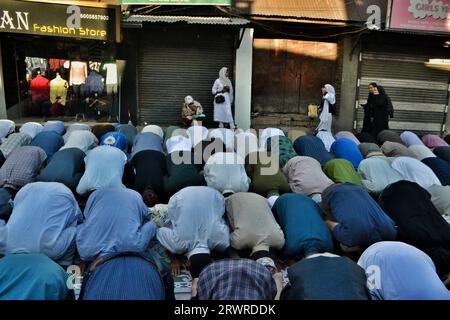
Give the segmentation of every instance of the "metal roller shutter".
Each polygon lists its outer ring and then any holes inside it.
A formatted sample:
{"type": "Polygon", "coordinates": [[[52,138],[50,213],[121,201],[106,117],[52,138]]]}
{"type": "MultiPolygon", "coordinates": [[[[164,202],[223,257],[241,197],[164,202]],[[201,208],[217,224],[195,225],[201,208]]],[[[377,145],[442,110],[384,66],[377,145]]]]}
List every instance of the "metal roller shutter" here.
{"type": "Polygon", "coordinates": [[[444,130],[444,125],[448,106],[449,74],[445,72],[428,68],[423,64],[429,59],[425,56],[412,56],[405,54],[401,54],[377,52],[363,52],[360,56],[360,78],[358,82],[359,89],[356,104],[356,119],[353,127],[359,132],[362,128],[363,114],[363,109],[360,105],[366,103],[368,94],[367,87],[372,81],[384,86],[394,105],[394,118],[389,120],[389,125],[392,130],[399,131],[410,130],[419,134],[432,133],[441,134],[444,130]]]}
{"type": "Polygon", "coordinates": [[[234,29],[219,28],[206,26],[192,28],[188,26],[184,27],[153,27],[146,29],[140,38],[140,47],[138,67],[139,117],[141,123],[145,122],[160,125],[179,125],[181,120],[181,109],[185,95],[191,95],[202,104],[206,117],[204,124],[209,125],[213,123],[213,97],[211,93],[211,89],[221,67],[225,66],[229,68],[230,78],[232,77],[234,54],[234,29]]]}

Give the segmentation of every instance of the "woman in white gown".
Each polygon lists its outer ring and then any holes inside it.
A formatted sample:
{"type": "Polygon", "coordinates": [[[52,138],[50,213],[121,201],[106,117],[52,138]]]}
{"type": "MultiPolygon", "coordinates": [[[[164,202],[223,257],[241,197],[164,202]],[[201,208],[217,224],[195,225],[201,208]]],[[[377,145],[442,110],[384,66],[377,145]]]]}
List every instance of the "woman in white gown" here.
{"type": "Polygon", "coordinates": [[[335,98],[335,90],[333,86],[327,83],[322,89],[323,96],[322,100],[323,104],[321,112],[319,117],[320,121],[319,125],[316,129],[317,132],[324,131],[331,132],[332,120],[332,114],[330,109],[330,105],[334,105],[336,101],[335,98]]]}
{"type": "Polygon", "coordinates": [[[235,128],[232,112],[231,106],[233,102],[233,87],[231,82],[228,76],[228,69],[224,66],[219,73],[219,78],[215,80],[214,84],[212,88],[212,93],[214,96],[214,121],[219,123],[219,127],[223,127],[225,122],[230,125],[230,130],[235,128]],[[224,97],[223,102],[217,102],[217,96],[221,95],[224,97]]]}

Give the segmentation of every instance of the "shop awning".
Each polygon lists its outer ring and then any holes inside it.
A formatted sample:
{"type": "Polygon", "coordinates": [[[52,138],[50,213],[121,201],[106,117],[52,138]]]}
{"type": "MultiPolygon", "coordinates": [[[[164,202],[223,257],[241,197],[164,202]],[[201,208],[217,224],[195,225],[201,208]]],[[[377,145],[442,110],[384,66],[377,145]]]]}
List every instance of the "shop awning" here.
{"type": "Polygon", "coordinates": [[[250,21],[246,19],[240,18],[216,17],[192,16],[178,16],[146,15],[132,15],[127,18],[123,20],[123,22],[132,23],[152,22],[153,23],[168,23],[185,22],[189,24],[198,24],[221,25],[245,25],[250,23],[250,21]]]}

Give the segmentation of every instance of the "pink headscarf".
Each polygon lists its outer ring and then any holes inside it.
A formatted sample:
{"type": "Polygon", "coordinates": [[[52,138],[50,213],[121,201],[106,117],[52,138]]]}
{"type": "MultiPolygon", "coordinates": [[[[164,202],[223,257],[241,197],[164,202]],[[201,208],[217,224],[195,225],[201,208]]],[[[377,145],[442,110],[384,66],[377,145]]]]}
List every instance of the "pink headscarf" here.
{"type": "Polygon", "coordinates": [[[428,147],[433,150],[434,148],[443,146],[450,147],[448,146],[450,145],[437,135],[433,135],[429,134],[422,137],[422,139],[423,143],[428,147]]]}

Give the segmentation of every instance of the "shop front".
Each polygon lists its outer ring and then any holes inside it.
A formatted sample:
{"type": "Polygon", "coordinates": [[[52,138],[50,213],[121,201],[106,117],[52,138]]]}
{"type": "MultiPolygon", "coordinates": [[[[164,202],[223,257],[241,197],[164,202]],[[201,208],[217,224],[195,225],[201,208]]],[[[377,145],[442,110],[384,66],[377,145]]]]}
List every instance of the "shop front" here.
{"type": "Polygon", "coordinates": [[[5,0],[0,3],[0,36],[6,116],[19,122],[29,119],[39,120],[56,118],[67,121],[75,119],[80,120],[94,119],[99,120],[107,119],[116,120],[119,115],[120,72],[118,73],[116,57],[116,41],[119,37],[116,8],[101,4],[95,4],[95,7],[82,6],[77,2],[70,3],[72,4],[5,0]]]}

